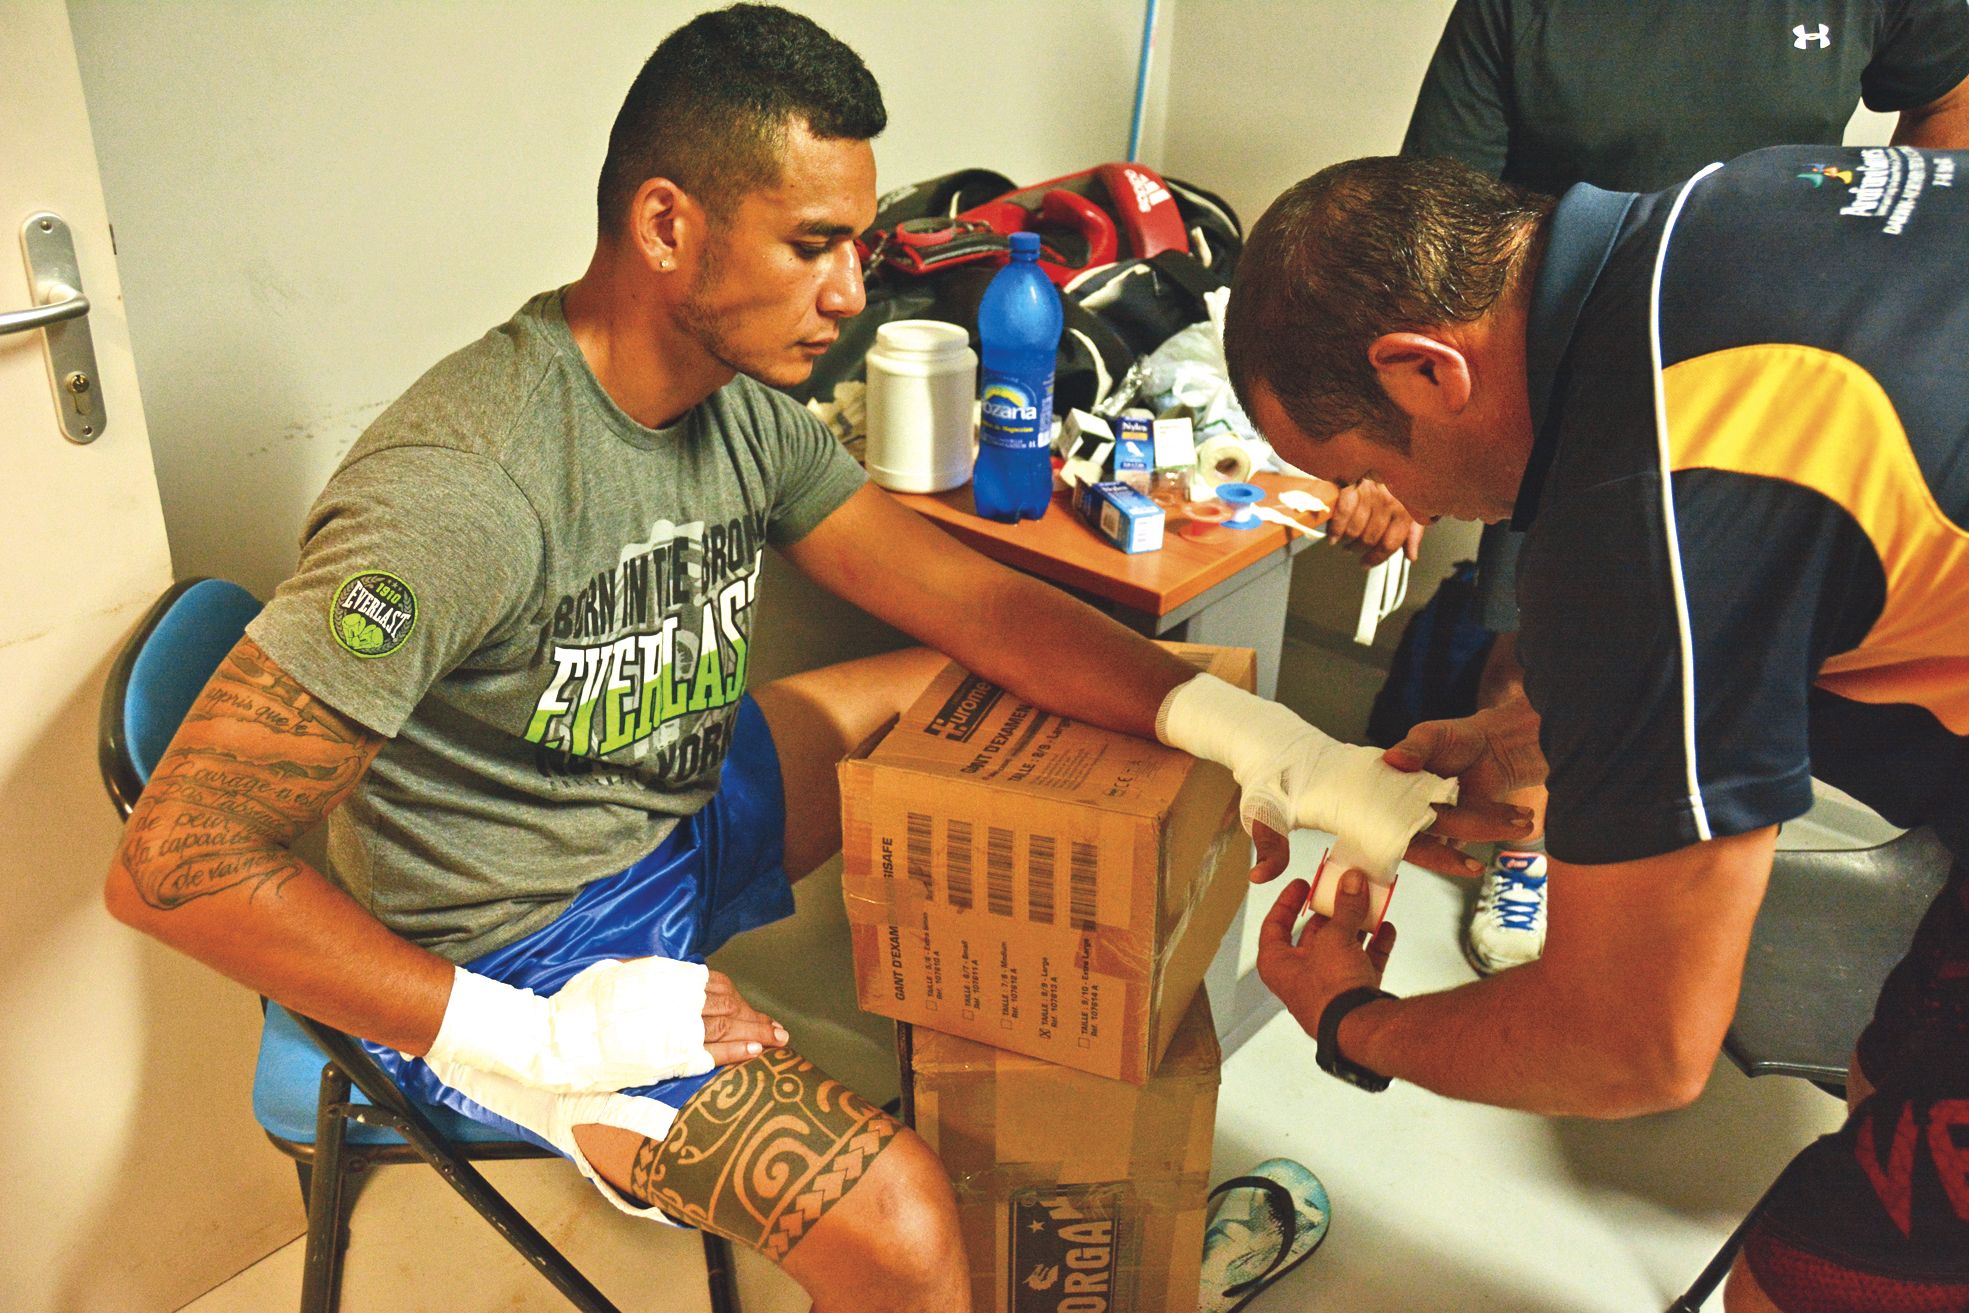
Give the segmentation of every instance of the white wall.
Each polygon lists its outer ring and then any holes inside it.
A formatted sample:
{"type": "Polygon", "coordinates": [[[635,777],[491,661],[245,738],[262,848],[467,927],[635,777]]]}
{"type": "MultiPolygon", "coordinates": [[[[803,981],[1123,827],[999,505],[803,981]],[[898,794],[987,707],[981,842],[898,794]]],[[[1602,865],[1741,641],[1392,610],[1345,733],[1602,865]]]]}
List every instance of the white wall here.
{"type": "MultiPolygon", "coordinates": [[[[1168,119],[1160,161],[1165,171],[1221,191],[1249,227],[1284,188],[1333,162],[1398,151],[1417,89],[1454,0],[1377,0],[1369,4],[1329,0],[1179,0],[1173,24],[1168,119]]],[[[1314,645],[1286,664],[1280,697],[1327,731],[1343,737],[1358,737],[1406,615],[1385,621],[1372,651],[1351,643],[1363,589],[1356,557],[1318,547],[1295,560],[1287,638],[1314,645]]],[[[1405,611],[1421,606],[1452,563],[1476,554],[1477,525],[1447,520],[1427,533],[1405,611]]]]}
{"type": "MultiPolygon", "coordinates": [[[[311,497],[366,422],[431,363],[506,317],[531,293],[578,276],[592,247],[594,179],[620,97],[656,40],[702,6],[682,0],[413,4],[344,0],[329,4],[185,0],[167,5],[71,0],[73,23],[122,262],[177,569],[230,576],[264,593],[292,567],[298,521],[311,497]]],[[[1124,153],[1141,13],[1136,0],[920,2],[903,23],[895,6],[822,0],[798,6],[858,48],[883,86],[893,124],[876,146],[884,186],[974,163],[1026,180],[1064,172],[1124,153]]]]}

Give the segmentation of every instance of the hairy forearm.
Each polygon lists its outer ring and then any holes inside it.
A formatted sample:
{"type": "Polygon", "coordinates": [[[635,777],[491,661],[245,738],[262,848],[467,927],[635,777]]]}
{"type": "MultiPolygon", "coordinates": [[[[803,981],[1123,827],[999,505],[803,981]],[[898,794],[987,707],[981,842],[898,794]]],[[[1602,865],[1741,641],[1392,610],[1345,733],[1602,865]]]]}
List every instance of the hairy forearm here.
{"type": "Polygon", "coordinates": [[[1776,827],[1767,827],[1644,859],[1586,868],[1553,859],[1550,878],[1550,930],[1540,960],[1446,992],[1368,1005],[1346,1018],[1340,1033],[1341,1050],[1372,1069],[1452,1096],[1551,1114],[1620,1117],[1679,1106],[1696,1097],[1708,1077],[1735,1009],[1745,955],[1771,863],[1776,827]]]}
{"type": "Polygon", "coordinates": [[[1713,1057],[1675,1052],[1671,1025],[1607,1026],[1591,1009],[1574,1006],[1533,963],[1444,992],[1370,1004],[1349,1015],[1339,1031],[1342,1051],[1372,1069],[1449,1097],[1552,1115],[1623,1117],[1679,1106],[1696,1095],[1713,1057]]]}
{"type": "Polygon", "coordinates": [[[451,964],[400,939],[291,851],[294,841],[346,798],[380,746],[380,740],[321,707],[248,641],[226,659],[144,789],[106,883],[105,900],[115,916],[287,1006],[335,1026],[417,1053],[435,1036],[449,995],[451,964]]]}

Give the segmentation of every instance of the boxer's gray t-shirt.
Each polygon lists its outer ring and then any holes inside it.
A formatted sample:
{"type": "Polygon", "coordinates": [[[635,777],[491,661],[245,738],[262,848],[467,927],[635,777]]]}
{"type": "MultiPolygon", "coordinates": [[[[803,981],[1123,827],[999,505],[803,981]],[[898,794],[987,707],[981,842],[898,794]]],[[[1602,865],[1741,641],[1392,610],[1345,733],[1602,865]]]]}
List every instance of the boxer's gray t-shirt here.
{"type": "Polygon", "coordinates": [[[630,866],[711,797],[743,689],[762,547],[796,542],[861,487],[863,474],[819,422],[788,397],[741,376],[664,430],[645,429],[617,408],[585,366],[553,291],[531,299],[512,320],[436,366],[377,419],[346,456],[309,513],[298,568],[247,631],[309,693],[390,739],[350,800],[330,818],[330,863],[335,880],[393,929],[459,962],[512,942],[556,917],[585,883],[630,866]]]}

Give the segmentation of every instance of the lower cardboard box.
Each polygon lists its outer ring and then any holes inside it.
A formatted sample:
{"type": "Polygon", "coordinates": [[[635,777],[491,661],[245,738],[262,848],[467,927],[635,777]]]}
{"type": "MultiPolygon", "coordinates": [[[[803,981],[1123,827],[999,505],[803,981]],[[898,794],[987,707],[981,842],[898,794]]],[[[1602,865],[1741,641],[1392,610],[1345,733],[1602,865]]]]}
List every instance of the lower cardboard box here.
{"type": "Polygon", "coordinates": [[[953,1180],[977,1313],[1192,1313],[1197,1304],[1221,1055],[1204,991],[1198,990],[1155,1074],[1143,1085],[1115,1081],[905,1023],[897,1025],[906,1118],[941,1157],[953,1180]]]}

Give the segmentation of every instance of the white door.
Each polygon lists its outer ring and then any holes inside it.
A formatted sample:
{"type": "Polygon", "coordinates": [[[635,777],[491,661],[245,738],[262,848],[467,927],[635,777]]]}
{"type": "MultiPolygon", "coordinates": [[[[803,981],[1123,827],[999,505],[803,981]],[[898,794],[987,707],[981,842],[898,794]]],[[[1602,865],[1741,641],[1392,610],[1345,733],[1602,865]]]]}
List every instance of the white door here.
{"type": "Polygon", "coordinates": [[[72,233],[97,368],[85,391],[93,440],[82,446],[64,437],[41,329],[0,335],[0,632],[0,1122],[0,1309],[139,1312],[173,1310],[300,1232],[295,1175],[254,1128],[247,1101],[257,1018],[252,996],[112,922],[101,907],[101,883],[120,830],[97,773],[95,746],[101,685],[118,646],[171,578],[169,557],[110,234],[65,6],[60,0],[0,0],[0,313],[37,305],[22,250],[22,223],[43,210],[59,216],[72,233]]]}

